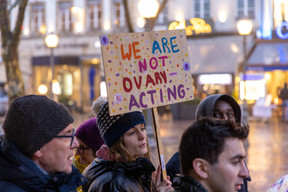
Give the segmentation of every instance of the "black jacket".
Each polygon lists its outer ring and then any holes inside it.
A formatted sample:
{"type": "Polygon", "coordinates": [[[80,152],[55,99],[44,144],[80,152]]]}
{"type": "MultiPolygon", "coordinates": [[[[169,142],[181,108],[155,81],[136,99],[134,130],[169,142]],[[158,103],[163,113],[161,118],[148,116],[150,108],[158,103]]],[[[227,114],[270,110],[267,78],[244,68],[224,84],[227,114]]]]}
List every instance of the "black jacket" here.
{"type": "Polygon", "coordinates": [[[91,165],[83,174],[89,180],[82,188],[84,192],[141,192],[156,191],[152,183],[152,173],[155,169],[152,163],[148,159],[140,157],[136,161],[130,162],[117,162],[104,160],[97,158],[93,161],[91,165]]]}
{"type": "Polygon", "coordinates": [[[76,192],[76,188],[86,182],[86,180],[74,166],[70,174],[65,174],[45,175],[33,161],[22,154],[18,150],[14,144],[10,142],[5,138],[4,141],[0,142],[0,192],[72,192],[76,192]]]}
{"type": "Polygon", "coordinates": [[[204,187],[204,186],[199,183],[199,182],[190,177],[185,176],[181,175],[174,178],[173,183],[174,188],[175,192],[208,192],[204,187]]]}

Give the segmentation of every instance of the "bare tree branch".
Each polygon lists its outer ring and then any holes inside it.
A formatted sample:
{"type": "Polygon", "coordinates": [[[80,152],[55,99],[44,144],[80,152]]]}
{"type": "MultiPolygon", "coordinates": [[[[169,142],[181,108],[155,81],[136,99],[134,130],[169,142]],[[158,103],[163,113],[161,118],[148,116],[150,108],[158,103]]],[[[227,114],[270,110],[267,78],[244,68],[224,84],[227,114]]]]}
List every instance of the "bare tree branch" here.
{"type": "Polygon", "coordinates": [[[10,22],[8,13],[7,8],[7,1],[5,0],[0,0],[0,19],[1,33],[2,43],[2,47],[5,47],[9,38],[11,38],[12,34],[10,30],[10,22]]]}
{"type": "Polygon", "coordinates": [[[122,0],[123,6],[124,4],[125,16],[126,20],[128,29],[128,32],[133,33],[134,31],[131,20],[130,16],[130,12],[128,6],[128,1],[126,0],[122,0]]]}
{"type": "Polygon", "coordinates": [[[168,1],[169,0],[163,0],[158,10],[156,15],[151,21],[151,29],[153,29],[156,21],[160,13],[162,12],[166,5],[168,1]]]}
{"type": "Polygon", "coordinates": [[[12,9],[16,7],[20,2],[22,0],[18,0],[14,2],[10,7],[8,11],[9,15],[11,13],[12,9]]]}
{"type": "Polygon", "coordinates": [[[15,25],[15,28],[13,34],[13,40],[14,38],[13,44],[16,46],[18,46],[22,30],[21,30],[24,18],[25,10],[28,0],[21,0],[21,4],[20,2],[18,11],[17,20],[17,21],[15,25]]]}

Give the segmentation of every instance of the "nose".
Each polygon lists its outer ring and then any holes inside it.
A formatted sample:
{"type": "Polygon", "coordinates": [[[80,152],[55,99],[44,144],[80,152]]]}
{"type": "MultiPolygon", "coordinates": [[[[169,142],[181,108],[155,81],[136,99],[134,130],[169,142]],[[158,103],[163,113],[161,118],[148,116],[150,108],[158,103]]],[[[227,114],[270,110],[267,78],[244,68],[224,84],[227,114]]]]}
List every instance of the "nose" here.
{"type": "Polygon", "coordinates": [[[249,178],[249,171],[246,164],[244,160],[243,160],[241,164],[240,173],[239,171],[239,176],[243,178],[249,178]]]}
{"type": "Polygon", "coordinates": [[[79,147],[79,143],[75,137],[75,135],[72,143],[71,148],[72,149],[74,149],[79,147]]]}
{"type": "Polygon", "coordinates": [[[146,132],[139,131],[138,133],[138,137],[140,140],[145,139],[146,135],[146,132]]]}
{"type": "Polygon", "coordinates": [[[229,120],[229,116],[225,113],[223,113],[223,118],[221,119],[228,120],[229,120]]]}

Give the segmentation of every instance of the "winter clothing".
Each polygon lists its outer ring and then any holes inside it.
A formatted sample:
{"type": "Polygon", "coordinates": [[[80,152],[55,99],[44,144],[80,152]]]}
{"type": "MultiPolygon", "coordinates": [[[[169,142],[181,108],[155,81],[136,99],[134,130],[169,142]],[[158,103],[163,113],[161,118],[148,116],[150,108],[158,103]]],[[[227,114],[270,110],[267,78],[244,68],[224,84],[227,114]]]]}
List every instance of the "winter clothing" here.
{"type": "MultiPolygon", "coordinates": [[[[228,103],[232,106],[234,113],[236,122],[241,124],[241,109],[239,105],[233,97],[227,94],[214,94],[209,96],[208,96],[201,101],[197,107],[195,116],[196,120],[198,120],[204,117],[213,117],[214,108],[217,101],[222,100],[220,101],[224,101],[228,103]]],[[[171,176],[170,177],[170,178],[174,178],[176,173],[177,174],[181,172],[180,165],[179,156],[179,152],[176,152],[168,162],[166,165],[167,175],[171,176]]],[[[241,190],[238,192],[248,192],[247,185],[247,180],[251,182],[251,178],[249,177],[248,179],[244,179],[244,185],[242,185],[241,190]]],[[[174,180],[170,179],[173,181],[173,188],[174,186],[174,180]]]]}
{"type": "Polygon", "coordinates": [[[152,184],[152,173],[155,169],[152,163],[146,158],[140,157],[136,161],[130,162],[119,162],[109,161],[97,158],[92,163],[86,173],[84,170],[84,176],[88,179],[87,183],[83,185],[83,191],[86,192],[105,192],[103,191],[124,192],[130,191],[137,192],[145,192],[156,191],[152,184]]]}
{"type": "Polygon", "coordinates": [[[101,135],[104,140],[105,144],[110,148],[124,133],[135,126],[139,124],[145,124],[145,121],[143,113],[139,111],[135,111],[123,114],[112,116],[110,116],[109,111],[108,102],[105,102],[99,113],[97,115],[97,123],[99,127],[101,135]]]}
{"type": "Polygon", "coordinates": [[[208,192],[203,185],[202,185],[197,181],[195,180],[191,177],[181,175],[176,177],[175,178],[173,182],[173,186],[175,190],[175,192],[208,192]]]}
{"type": "Polygon", "coordinates": [[[75,135],[78,138],[87,145],[91,148],[96,152],[104,143],[104,142],[100,134],[98,127],[96,123],[96,118],[94,117],[95,118],[91,118],[80,125],[78,129],[76,130],[75,135]]]}
{"type": "Polygon", "coordinates": [[[51,140],[70,124],[73,123],[74,120],[70,113],[65,106],[54,101],[45,96],[35,95],[28,95],[23,97],[15,98],[10,105],[3,124],[3,129],[7,138],[13,142],[22,153],[29,157],[47,143],[51,140]]]}
{"type": "Polygon", "coordinates": [[[180,174],[181,173],[180,166],[179,152],[176,152],[169,160],[166,165],[167,176],[168,174],[170,177],[170,181],[173,181],[176,176],[176,174],[180,174]]]}
{"type": "Polygon", "coordinates": [[[230,104],[232,107],[233,108],[236,121],[236,122],[241,123],[241,109],[239,105],[232,96],[225,94],[214,94],[208,96],[201,101],[197,107],[195,117],[196,115],[195,119],[198,120],[202,117],[213,117],[214,108],[217,101],[219,100],[224,101],[230,104]]]}
{"type": "Polygon", "coordinates": [[[27,157],[21,153],[13,143],[9,139],[5,138],[0,144],[1,145],[0,152],[0,192],[51,192],[65,192],[69,191],[74,192],[79,185],[85,184],[86,180],[75,167],[72,167],[72,172],[69,174],[62,174],[62,173],[51,175],[46,174],[41,170],[37,164],[27,157]]]}
{"type": "Polygon", "coordinates": [[[106,145],[102,145],[100,149],[96,153],[97,157],[88,168],[84,169],[83,175],[89,180],[82,188],[84,192],[96,192],[109,191],[118,192],[116,191],[125,192],[129,191],[138,192],[147,192],[156,191],[152,181],[152,173],[156,170],[148,158],[140,157],[133,161],[126,162],[118,153],[113,152],[110,148],[112,146],[130,129],[139,124],[145,124],[144,115],[138,111],[112,116],[109,115],[109,110],[108,103],[106,101],[97,116],[97,122],[102,136],[106,145]]]}

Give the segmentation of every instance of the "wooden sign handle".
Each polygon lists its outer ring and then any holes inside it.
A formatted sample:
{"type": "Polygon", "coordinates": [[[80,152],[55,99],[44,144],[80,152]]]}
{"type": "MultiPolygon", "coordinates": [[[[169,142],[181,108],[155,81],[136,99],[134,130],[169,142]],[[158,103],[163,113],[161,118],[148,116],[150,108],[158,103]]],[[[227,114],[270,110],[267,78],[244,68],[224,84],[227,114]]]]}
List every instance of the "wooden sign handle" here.
{"type": "Polygon", "coordinates": [[[164,158],[163,149],[161,137],[159,124],[159,120],[158,115],[157,108],[152,108],[152,115],[154,126],[153,126],[155,131],[155,135],[157,144],[158,156],[160,164],[162,168],[162,176],[163,180],[165,180],[167,179],[167,175],[166,170],[164,158]]]}

